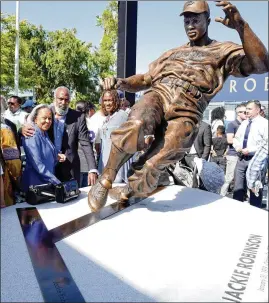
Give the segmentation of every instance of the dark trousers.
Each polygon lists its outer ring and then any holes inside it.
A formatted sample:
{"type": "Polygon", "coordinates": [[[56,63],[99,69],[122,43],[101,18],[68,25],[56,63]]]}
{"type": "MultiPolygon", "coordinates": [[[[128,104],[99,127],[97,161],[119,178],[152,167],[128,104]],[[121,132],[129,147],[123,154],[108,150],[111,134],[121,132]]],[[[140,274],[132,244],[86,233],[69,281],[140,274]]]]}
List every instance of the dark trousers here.
{"type": "MultiPolygon", "coordinates": [[[[246,178],[246,173],[250,159],[246,160],[244,158],[242,159],[238,159],[235,170],[235,183],[234,188],[233,199],[244,202],[247,189],[246,178]]],[[[251,190],[250,192],[250,205],[252,205],[261,208],[262,204],[262,190],[260,190],[259,195],[257,198],[251,190]]]]}
{"type": "Polygon", "coordinates": [[[88,185],[88,172],[81,172],[80,175],[80,188],[87,187],[88,185]]]}

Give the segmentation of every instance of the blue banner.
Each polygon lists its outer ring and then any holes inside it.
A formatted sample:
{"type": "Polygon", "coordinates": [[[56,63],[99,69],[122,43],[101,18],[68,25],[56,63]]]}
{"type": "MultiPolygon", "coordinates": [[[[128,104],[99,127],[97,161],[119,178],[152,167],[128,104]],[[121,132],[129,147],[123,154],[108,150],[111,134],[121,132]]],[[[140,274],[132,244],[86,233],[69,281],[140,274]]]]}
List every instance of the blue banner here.
{"type": "Polygon", "coordinates": [[[233,101],[246,101],[254,99],[261,101],[268,101],[268,79],[269,73],[259,75],[252,75],[246,78],[241,78],[229,77],[226,81],[224,85],[222,90],[218,93],[212,101],[214,102],[233,101]]]}

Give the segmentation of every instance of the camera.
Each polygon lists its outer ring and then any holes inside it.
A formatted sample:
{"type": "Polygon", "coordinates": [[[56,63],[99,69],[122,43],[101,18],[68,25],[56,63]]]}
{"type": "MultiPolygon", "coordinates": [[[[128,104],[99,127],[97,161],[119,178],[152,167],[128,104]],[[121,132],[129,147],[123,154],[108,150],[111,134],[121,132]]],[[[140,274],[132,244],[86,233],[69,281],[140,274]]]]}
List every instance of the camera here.
{"type": "Polygon", "coordinates": [[[72,199],[73,199],[77,198],[80,192],[78,188],[78,184],[76,180],[69,180],[71,181],[67,181],[55,186],[55,199],[57,203],[65,203],[72,199]]]}
{"type": "Polygon", "coordinates": [[[32,205],[36,205],[48,202],[56,201],[58,203],[66,203],[69,201],[78,197],[80,193],[77,181],[73,179],[69,181],[63,182],[57,185],[56,186],[50,183],[48,184],[34,185],[30,186],[28,191],[26,194],[26,202],[32,205]]]}

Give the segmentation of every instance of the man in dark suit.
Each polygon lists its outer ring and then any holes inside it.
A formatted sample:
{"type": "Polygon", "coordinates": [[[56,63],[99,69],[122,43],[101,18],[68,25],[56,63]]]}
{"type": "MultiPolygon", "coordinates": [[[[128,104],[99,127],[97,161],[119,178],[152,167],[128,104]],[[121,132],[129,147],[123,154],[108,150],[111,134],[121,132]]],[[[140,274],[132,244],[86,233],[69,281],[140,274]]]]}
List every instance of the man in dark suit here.
{"type": "Polygon", "coordinates": [[[203,121],[202,121],[199,128],[198,133],[189,153],[184,157],[184,161],[185,161],[187,165],[193,168],[193,159],[196,157],[204,159],[207,161],[209,158],[212,142],[212,135],[211,126],[207,123],[203,121]]]}
{"type": "MultiPolygon", "coordinates": [[[[70,98],[70,91],[65,87],[57,87],[54,93],[54,102],[52,108],[54,115],[54,119],[52,127],[49,129],[48,133],[51,140],[55,145],[57,153],[64,153],[66,156],[66,161],[57,164],[55,174],[56,172],[56,177],[62,181],[67,181],[74,177],[77,181],[80,185],[80,162],[78,152],[78,144],[79,142],[84,153],[89,167],[88,182],[89,186],[95,184],[97,177],[97,172],[95,160],[91,143],[90,142],[84,114],[81,113],[69,108],[70,98]]],[[[27,125],[22,128],[22,135],[28,136],[32,134],[31,128],[27,125]]]]}

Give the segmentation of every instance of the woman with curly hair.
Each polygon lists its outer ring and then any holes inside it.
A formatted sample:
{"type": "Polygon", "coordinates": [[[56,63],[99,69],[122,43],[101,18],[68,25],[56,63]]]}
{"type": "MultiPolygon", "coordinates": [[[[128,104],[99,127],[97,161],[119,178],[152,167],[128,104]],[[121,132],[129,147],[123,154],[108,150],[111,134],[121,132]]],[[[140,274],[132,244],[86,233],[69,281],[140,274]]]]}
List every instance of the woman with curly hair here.
{"type": "Polygon", "coordinates": [[[211,124],[212,134],[212,138],[215,138],[217,134],[217,130],[218,126],[224,126],[225,113],[225,109],[222,105],[221,107],[218,107],[212,110],[211,115],[211,124]]]}
{"type": "MultiPolygon", "coordinates": [[[[102,173],[105,166],[108,160],[111,148],[112,141],[111,140],[111,132],[118,128],[123,123],[127,120],[128,114],[124,111],[120,109],[120,99],[117,90],[107,90],[102,93],[101,99],[101,109],[104,115],[105,115],[105,119],[99,133],[101,141],[101,152],[99,161],[98,165],[98,169],[99,173],[102,173]]],[[[127,172],[130,166],[128,161],[119,171],[116,178],[114,182],[119,183],[123,181],[127,182],[127,172]]],[[[98,143],[98,135],[95,142],[98,143]]]]}

